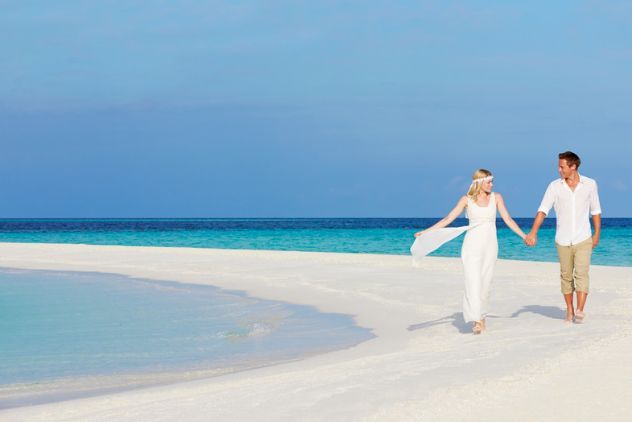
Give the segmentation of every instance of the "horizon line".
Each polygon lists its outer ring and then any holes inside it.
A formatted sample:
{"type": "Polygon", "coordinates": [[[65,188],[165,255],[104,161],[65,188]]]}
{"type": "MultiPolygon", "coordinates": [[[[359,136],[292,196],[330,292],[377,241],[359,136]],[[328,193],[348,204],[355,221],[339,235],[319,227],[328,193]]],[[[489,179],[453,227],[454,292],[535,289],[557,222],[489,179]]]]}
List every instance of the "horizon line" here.
{"type": "MultiPolygon", "coordinates": [[[[441,216],[393,217],[339,217],[318,217],[314,216],[306,217],[291,217],[287,216],[279,217],[248,217],[244,216],[238,217],[211,217],[207,216],[201,217],[113,217],[98,217],[96,216],[88,217],[5,217],[0,216],[0,220],[77,220],[162,220],[166,219],[179,220],[201,220],[220,219],[224,220],[239,219],[262,220],[267,220],[274,219],[278,220],[287,219],[303,220],[314,219],[425,219],[427,218],[438,219],[445,218],[441,216]]],[[[632,219],[632,216],[628,217],[610,217],[602,217],[602,219],[632,219]]],[[[532,219],[536,216],[530,216],[528,217],[511,217],[517,219],[532,219]]],[[[463,216],[456,219],[468,219],[463,216]]],[[[549,216],[545,217],[555,219],[555,216],[549,216]]],[[[503,220],[499,215],[496,220],[503,220]]]]}

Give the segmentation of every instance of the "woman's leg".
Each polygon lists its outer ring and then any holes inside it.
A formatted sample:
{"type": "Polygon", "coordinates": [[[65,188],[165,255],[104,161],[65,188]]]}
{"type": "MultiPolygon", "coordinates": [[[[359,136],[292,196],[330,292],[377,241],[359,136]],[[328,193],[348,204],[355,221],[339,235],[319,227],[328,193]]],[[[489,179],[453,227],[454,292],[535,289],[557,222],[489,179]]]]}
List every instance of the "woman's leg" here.
{"type": "Polygon", "coordinates": [[[465,282],[465,290],[463,302],[463,314],[465,322],[473,322],[481,320],[481,282],[480,269],[478,264],[478,260],[463,258],[465,282]]]}
{"type": "Polygon", "coordinates": [[[492,248],[484,259],[481,274],[481,291],[480,295],[481,299],[481,318],[485,319],[489,310],[489,298],[495,265],[497,258],[497,248],[492,248]]]}

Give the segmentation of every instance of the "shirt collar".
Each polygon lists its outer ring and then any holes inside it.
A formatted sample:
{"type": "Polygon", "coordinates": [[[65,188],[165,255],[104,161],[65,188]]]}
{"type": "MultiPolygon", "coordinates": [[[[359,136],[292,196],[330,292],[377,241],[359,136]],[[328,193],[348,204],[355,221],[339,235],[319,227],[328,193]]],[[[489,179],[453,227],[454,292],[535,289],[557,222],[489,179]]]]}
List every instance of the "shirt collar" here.
{"type": "MultiPolygon", "coordinates": [[[[585,180],[585,178],[578,173],[579,179],[579,184],[584,184],[585,180]]],[[[561,184],[566,184],[565,179],[561,178],[559,179],[561,184]]]]}

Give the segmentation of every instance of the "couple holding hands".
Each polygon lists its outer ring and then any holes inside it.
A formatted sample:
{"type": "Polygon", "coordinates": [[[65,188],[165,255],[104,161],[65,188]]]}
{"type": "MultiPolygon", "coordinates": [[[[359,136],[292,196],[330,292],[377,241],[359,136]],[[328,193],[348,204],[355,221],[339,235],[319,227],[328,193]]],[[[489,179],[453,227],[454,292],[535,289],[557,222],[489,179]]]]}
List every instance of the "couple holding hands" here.
{"type": "Polygon", "coordinates": [[[498,253],[498,245],[496,233],[496,217],[497,211],[507,226],[524,240],[525,244],[532,247],[536,245],[538,231],[552,207],[557,218],[555,241],[560,263],[561,289],[566,306],[565,322],[582,323],[585,317],[584,309],[589,289],[589,268],[592,251],[599,243],[601,224],[601,212],[596,181],[577,172],[582,160],[575,153],[568,151],[559,154],[558,170],[560,177],[549,184],[540,205],[530,232],[526,235],[510,216],[502,196],[493,190],[493,175],[489,170],[479,169],[474,173],[472,183],[466,195],[460,198],[457,204],[448,215],[428,229],[415,233],[416,240],[410,250],[414,257],[424,256],[444,243],[466,231],[461,253],[465,277],[465,292],[463,304],[464,321],[473,323],[472,331],[478,335],[485,330],[485,321],[488,311],[488,301],[492,277],[498,253]],[[464,210],[469,221],[469,226],[457,228],[447,228],[464,210]],[[591,230],[590,216],[592,216],[594,234],[591,230]],[[574,292],[576,296],[576,308],[574,304],[574,292]]]}

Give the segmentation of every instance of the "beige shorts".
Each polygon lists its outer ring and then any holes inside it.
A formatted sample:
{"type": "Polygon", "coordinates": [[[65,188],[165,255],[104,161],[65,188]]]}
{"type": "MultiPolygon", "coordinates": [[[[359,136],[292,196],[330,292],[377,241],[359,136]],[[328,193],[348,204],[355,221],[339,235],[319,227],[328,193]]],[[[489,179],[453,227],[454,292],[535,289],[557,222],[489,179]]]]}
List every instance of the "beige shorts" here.
{"type": "Polygon", "coordinates": [[[561,290],[563,294],[570,294],[576,291],[587,293],[589,292],[589,269],[592,252],[592,238],[590,238],[578,244],[567,246],[563,246],[556,243],[560,264],[561,290]]]}

